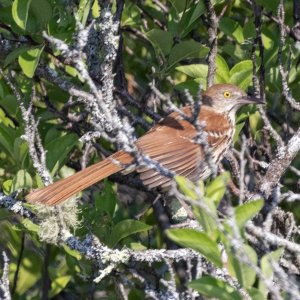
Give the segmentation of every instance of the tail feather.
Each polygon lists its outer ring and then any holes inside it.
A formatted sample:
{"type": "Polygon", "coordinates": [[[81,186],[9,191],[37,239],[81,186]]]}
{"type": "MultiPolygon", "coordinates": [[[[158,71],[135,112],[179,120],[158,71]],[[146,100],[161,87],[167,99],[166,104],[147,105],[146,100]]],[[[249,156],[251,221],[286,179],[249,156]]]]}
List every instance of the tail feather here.
{"type": "Polygon", "coordinates": [[[96,183],[109,176],[123,169],[122,164],[130,164],[132,161],[132,157],[128,154],[122,151],[120,151],[100,162],[90,166],[66,178],[60,180],[46,187],[31,193],[24,198],[29,202],[34,203],[39,203],[47,205],[56,205],[66,200],[81,191],[96,183]],[[112,160],[116,160],[121,163],[118,164],[112,160]]]}

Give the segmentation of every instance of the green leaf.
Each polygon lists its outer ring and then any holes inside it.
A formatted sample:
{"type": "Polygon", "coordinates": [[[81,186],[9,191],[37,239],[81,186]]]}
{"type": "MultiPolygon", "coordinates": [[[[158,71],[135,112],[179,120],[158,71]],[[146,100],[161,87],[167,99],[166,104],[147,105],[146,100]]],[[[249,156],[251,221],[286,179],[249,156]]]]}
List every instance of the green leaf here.
{"type": "Polygon", "coordinates": [[[2,84],[1,86],[1,81],[0,84],[0,99],[4,97],[4,92],[2,84]]]}
{"type": "Polygon", "coordinates": [[[228,83],[230,77],[230,73],[228,65],[224,58],[221,55],[217,55],[216,60],[216,75],[215,82],[218,83],[228,83]]]}
{"type": "Polygon", "coordinates": [[[193,281],[188,284],[189,287],[197,291],[202,295],[208,297],[215,298],[221,300],[242,300],[242,298],[238,292],[232,287],[225,282],[219,279],[214,278],[210,276],[204,276],[201,278],[193,281]]]}
{"type": "Polygon", "coordinates": [[[19,137],[15,139],[14,144],[14,157],[19,167],[23,168],[25,163],[25,159],[27,158],[28,152],[28,143],[19,137]]]}
{"type": "MultiPolygon", "coordinates": [[[[256,273],[251,266],[250,266],[246,263],[241,262],[239,258],[235,256],[235,254],[231,249],[227,247],[226,250],[228,257],[228,267],[229,273],[233,276],[237,278],[241,286],[245,288],[250,288],[254,284],[256,277],[256,273]]],[[[257,255],[254,249],[252,248],[248,245],[244,244],[239,250],[240,254],[242,255],[246,255],[249,260],[252,264],[256,266],[257,264],[257,255]]]]}
{"type": "Polygon", "coordinates": [[[235,208],[235,218],[237,225],[240,229],[243,229],[246,222],[252,219],[262,208],[264,204],[264,200],[263,199],[259,199],[249,202],[248,202],[235,208]]]}
{"type": "Polygon", "coordinates": [[[177,70],[193,78],[201,78],[206,79],[208,71],[208,66],[203,64],[192,64],[190,65],[180,66],[176,67],[176,71],[177,70]]]}
{"type": "Polygon", "coordinates": [[[180,26],[181,30],[180,37],[182,38],[186,36],[194,27],[196,22],[198,21],[200,17],[205,11],[205,6],[203,1],[199,1],[199,2],[192,5],[186,10],[180,22],[180,26]]]}
{"type": "MultiPolygon", "coordinates": [[[[194,214],[198,221],[201,226],[203,227],[204,231],[210,235],[212,239],[216,240],[218,238],[219,232],[216,227],[218,227],[216,222],[217,216],[215,208],[215,206],[212,210],[210,206],[206,205],[206,206],[209,210],[208,212],[206,209],[195,206],[193,209],[194,214]]],[[[205,203],[206,204],[209,200],[208,198],[204,197],[205,203]]],[[[212,202],[213,201],[209,202],[212,203],[212,202]]]]}
{"type": "Polygon", "coordinates": [[[73,175],[77,172],[75,170],[65,165],[63,165],[59,170],[58,172],[60,177],[63,178],[65,178],[73,175]]]}
{"type": "Polygon", "coordinates": [[[135,242],[131,242],[129,246],[129,248],[135,251],[143,251],[147,250],[147,247],[140,243],[135,242]]]}
{"type": "Polygon", "coordinates": [[[27,22],[29,10],[31,2],[31,0],[14,0],[12,7],[12,16],[15,22],[21,29],[25,30],[27,22]]]}
{"type": "MultiPolygon", "coordinates": [[[[264,46],[266,50],[271,51],[273,57],[274,55],[274,49],[276,54],[277,52],[277,47],[275,45],[279,42],[274,39],[273,38],[272,34],[269,33],[267,29],[266,32],[267,33],[262,33],[262,38],[263,46],[264,46]]],[[[266,60],[269,62],[270,58],[266,60]]]]}
{"type": "Polygon", "coordinates": [[[44,138],[44,142],[46,145],[50,143],[56,139],[62,136],[61,131],[58,130],[57,127],[53,126],[51,126],[47,132],[45,134],[44,138]]]}
{"type": "Polygon", "coordinates": [[[256,2],[260,5],[261,5],[265,8],[274,12],[276,12],[277,9],[280,2],[280,0],[256,0],[256,2]]]}
{"type": "Polygon", "coordinates": [[[32,78],[35,72],[37,65],[38,65],[41,53],[43,52],[44,46],[40,47],[33,48],[27,51],[22,53],[19,57],[18,61],[20,66],[22,69],[22,70],[27,77],[32,78]]]}
{"type": "Polygon", "coordinates": [[[58,277],[51,281],[51,289],[49,294],[48,297],[51,298],[58,294],[65,288],[72,278],[72,276],[70,275],[66,275],[58,277]]]}
{"type": "Polygon", "coordinates": [[[216,211],[216,206],[214,202],[209,198],[204,196],[204,191],[203,182],[199,181],[196,187],[191,181],[186,178],[182,176],[176,176],[175,179],[178,185],[181,192],[192,200],[201,202],[203,204],[203,208],[195,205],[193,208],[195,217],[196,217],[206,233],[215,234],[217,227],[216,221],[217,216],[216,211]]]}
{"type": "Polygon", "coordinates": [[[85,26],[90,10],[92,2],[92,0],[80,0],[79,7],[77,13],[78,21],[79,19],[84,26],[85,26]]]}
{"type": "Polygon", "coordinates": [[[253,64],[251,60],[245,60],[236,64],[230,71],[230,78],[229,82],[236,85],[245,90],[251,83],[252,82],[253,64]]]}
{"type": "Polygon", "coordinates": [[[195,185],[188,179],[186,177],[177,175],[178,176],[175,176],[176,183],[177,183],[182,193],[193,200],[197,200],[200,195],[197,194],[195,190],[195,185]]]}
{"type": "Polygon", "coordinates": [[[226,191],[227,185],[230,179],[230,175],[229,172],[225,172],[215,178],[206,188],[206,195],[209,199],[215,203],[215,206],[218,206],[219,203],[222,199],[226,191]]]}
{"type": "Polygon", "coordinates": [[[280,73],[278,67],[270,67],[266,77],[269,83],[270,83],[270,87],[271,87],[277,91],[279,91],[281,76],[280,78],[280,73]]]}
{"type": "MultiPolygon", "coordinates": [[[[168,15],[168,20],[167,27],[169,32],[174,36],[178,36],[180,31],[180,22],[182,14],[182,13],[179,14],[174,7],[170,7],[168,15]]],[[[184,1],[179,0],[183,3],[184,1]]]]}
{"type": "Polygon", "coordinates": [[[65,245],[63,245],[63,247],[66,253],[75,258],[76,258],[77,262],[78,261],[82,259],[82,257],[81,253],[76,250],[72,250],[72,249],[65,245]]]}
{"type": "Polygon", "coordinates": [[[235,131],[233,141],[235,143],[240,139],[239,135],[241,131],[245,124],[245,122],[242,122],[235,125],[235,131]]]}
{"type": "Polygon", "coordinates": [[[197,78],[193,80],[187,80],[183,82],[179,83],[175,85],[175,88],[180,91],[188,90],[192,95],[196,97],[198,95],[200,86],[200,84],[202,88],[206,86],[206,78],[197,78]]]}
{"type": "Polygon", "coordinates": [[[125,220],[118,223],[112,228],[112,232],[111,232],[108,244],[108,246],[112,248],[121,240],[126,237],[136,233],[150,230],[153,227],[151,226],[139,221],[133,220],[127,219],[129,220],[125,220]]]}
{"type": "Polygon", "coordinates": [[[253,62],[250,60],[244,60],[236,64],[231,68],[230,73],[230,77],[231,77],[235,74],[239,74],[239,73],[244,71],[247,70],[253,70],[253,62]]]}
{"type": "Polygon", "coordinates": [[[267,278],[271,278],[273,275],[273,269],[271,265],[271,261],[278,262],[284,251],[284,249],[282,248],[280,248],[267,254],[263,256],[260,263],[262,272],[266,277],[267,278]]]}
{"type": "Polygon", "coordinates": [[[15,126],[12,120],[6,116],[6,115],[3,109],[0,108],[0,123],[3,123],[6,127],[10,127],[14,128],[15,126]]]}
{"type": "Polygon", "coordinates": [[[250,114],[249,117],[249,122],[252,135],[255,136],[258,132],[260,128],[262,128],[263,125],[260,113],[258,111],[254,111],[256,112],[250,114]]]}
{"type": "Polygon", "coordinates": [[[66,65],[68,66],[65,66],[65,70],[67,73],[68,74],[72,76],[73,77],[78,77],[81,81],[81,78],[79,72],[74,67],[70,66],[66,65]]]}
{"type": "Polygon", "coordinates": [[[245,121],[249,118],[249,113],[254,112],[257,110],[255,109],[251,109],[253,110],[249,109],[252,107],[248,106],[246,106],[242,108],[238,114],[236,118],[236,123],[239,123],[245,121]]]}
{"type": "Polygon", "coordinates": [[[243,32],[245,39],[254,39],[256,36],[256,32],[253,18],[250,19],[250,20],[245,23],[243,28],[243,32]]]}
{"type": "Polygon", "coordinates": [[[92,8],[92,15],[94,19],[95,17],[95,19],[99,17],[100,15],[100,7],[98,1],[99,0],[95,0],[93,5],[92,8]]]}
{"type": "Polygon", "coordinates": [[[16,49],[15,49],[7,55],[4,61],[4,67],[6,67],[10,64],[22,54],[32,48],[28,46],[24,46],[16,49]]]}
{"type": "Polygon", "coordinates": [[[238,43],[243,43],[244,41],[243,30],[239,23],[228,17],[224,17],[220,20],[219,27],[226,35],[233,37],[238,43]]]}
{"type": "Polygon", "coordinates": [[[26,228],[26,230],[37,233],[39,232],[39,226],[31,221],[32,220],[27,219],[23,219],[22,221],[22,225],[26,228]]]}
{"type": "Polygon", "coordinates": [[[244,42],[242,45],[235,43],[228,43],[224,45],[222,49],[223,51],[223,55],[226,55],[230,57],[232,61],[241,61],[247,58],[249,58],[249,54],[246,50],[248,46],[246,46],[244,42]]]}
{"type": "Polygon", "coordinates": [[[14,153],[13,148],[14,146],[15,132],[12,128],[8,127],[3,124],[0,123],[0,145],[2,149],[4,148],[8,155],[9,154],[13,159],[14,157],[14,153]]]}
{"type": "MultiPolygon", "coordinates": [[[[140,19],[140,11],[139,7],[135,4],[131,3],[131,4],[125,6],[123,11],[122,18],[122,25],[125,26],[136,26],[140,19]]],[[[98,0],[95,0],[95,2],[98,2],[98,0]]]]}
{"type": "Polygon", "coordinates": [[[30,10],[30,14],[29,17],[34,17],[40,25],[44,26],[51,20],[52,16],[52,8],[50,4],[47,0],[31,0],[30,10]]]}
{"type": "MultiPolygon", "coordinates": [[[[272,261],[276,263],[278,263],[281,256],[282,256],[284,249],[282,248],[280,248],[263,256],[260,263],[262,273],[265,277],[267,279],[272,280],[274,272],[271,262],[272,261]]],[[[259,280],[258,288],[262,293],[265,296],[263,297],[267,297],[269,291],[262,280],[259,280]]]]}
{"type": "Polygon", "coordinates": [[[46,145],[47,157],[46,156],[47,167],[50,171],[52,175],[58,170],[59,170],[64,163],[65,159],[67,158],[69,153],[75,145],[76,144],[78,139],[77,135],[73,134],[69,134],[62,136],[55,139],[46,145]]]}
{"type": "Polygon", "coordinates": [[[10,179],[5,181],[4,181],[2,185],[2,188],[5,194],[7,194],[7,195],[11,193],[12,185],[12,180],[10,179]]]}
{"type": "Polygon", "coordinates": [[[22,120],[21,116],[17,113],[20,111],[19,107],[18,102],[15,96],[10,94],[6,94],[1,100],[1,104],[3,108],[4,106],[8,114],[14,117],[19,121],[22,122],[22,120]]]}
{"type": "Polygon", "coordinates": [[[169,0],[169,1],[175,9],[177,13],[178,14],[179,14],[185,9],[186,5],[186,0],[169,0]]]}
{"type": "Polygon", "coordinates": [[[32,188],[32,179],[30,174],[25,170],[19,170],[16,175],[13,179],[12,183],[11,192],[17,191],[19,189],[24,188],[28,189],[32,188]]]}
{"type": "MultiPolygon", "coordinates": [[[[20,231],[16,231],[12,230],[12,226],[10,222],[5,223],[5,221],[1,219],[1,229],[5,234],[6,238],[4,237],[0,238],[0,242],[2,245],[5,240],[5,245],[10,252],[10,280],[13,280],[13,275],[14,275],[18,266],[19,271],[18,283],[16,287],[16,295],[25,295],[31,287],[35,285],[37,281],[41,278],[41,268],[44,258],[42,260],[42,255],[37,251],[32,250],[37,246],[29,247],[25,246],[22,254],[22,258],[19,265],[17,266],[17,261],[20,256],[20,251],[22,243],[22,239],[21,238],[22,234],[20,231]]],[[[31,235],[30,240],[36,242],[36,239],[33,239],[33,235],[31,235]]]]}
{"type": "Polygon", "coordinates": [[[169,238],[178,244],[184,247],[190,248],[197,251],[201,254],[207,259],[213,263],[218,267],[222,268],[221,254],[218,248],[217,243],[210,238],[206,233],[197,231],[193,229],[169,229],[165,232],[169,238]]]}
{"type": "Polygon", "coordinates": [[[266,300],[267,298],[268,297],[264,296],[262,292],[256,288],[251,288],[247,290],[247,291],[251,298],[251,300],[266,300]]]}
{"type": "Polygon", "coordinates": [[[107,180],[105,180],[104,183],[104,187],[100,194],[96,195],[95,200],[95,206],[98,211],[103,211],[107,212],[110,216],[112,219],[114,214],[116,206],[117,200],[116,192],[113,189],[113,184],[107,180]]]}
{"type": "Polygon", "coordinates": [[[209,49],[201,44],[192,40],[188,40],[190,41],[183,41],[173,47],[170,53],[169,59],[168,62],[168,69],[170,69],[177,63],[182,60],[192,56],[197,57],[204,57],[208,54],[209,49]]]}
{"type": "Polygon", "coordinates": [[[158,55],[162,55],[165,56],[169,54],[173,44],[173,37],[171,33],[169,32],[158,29],[153,29],[146,33],[146,35],[156,51],[158,55]]]}
{"type": "Polygon", "coordinates": [[[238,86],[242,89],[244,90],[251,85],[252,81],[252,74],[253,74],[252,70],[246,70],[235,74],[230,78],[230,83],[238,86]]]}

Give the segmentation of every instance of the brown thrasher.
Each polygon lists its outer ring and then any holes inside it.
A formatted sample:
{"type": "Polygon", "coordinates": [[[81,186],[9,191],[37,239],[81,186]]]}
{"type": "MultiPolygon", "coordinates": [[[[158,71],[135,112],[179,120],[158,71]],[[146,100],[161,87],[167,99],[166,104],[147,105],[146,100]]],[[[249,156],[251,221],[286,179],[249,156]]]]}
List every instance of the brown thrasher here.
{"type": "MultiPolygon", "coordinates": [[[[199,144],[194,143],[194,139],[197,135],[197,131],[193,124],[184,118],[177,112],[173,112],[161,121],[136,141],[136,146],[143,154],[148,156],[153,160],[158,162],[162,166],[170,170],[179,175],[185,176],[193,181],[206,178],[211,174],[211,169],[205,162],[205,153],[199,144]]],[[[249,97],[239,88],[230,84],[218,84],[212,86],[205,91],[202,96],[203,105],[198,116],[199,120],[205,123],[204,131],[206,132],[208,144],[211,150],[211,158],[214,163],[218,164],[231,144],[235,129],[235,115],[237,110],[244,104],[263,104],[262,100],[249,97]]],[[[120,150],[104,160],[84,169],[69,177],[60,180],[46,187],[28,194],[26,200],[33,203],[40,203],[48,205],[56,205],[66,200],[75,194],[83,190],[101,180],[111,175],[124,169],[124,166],[129,165],[133,162],[134,158],[130,154],[120,150]]],[[[165,188],[170,186],[172,179],[161,174],[156,170],[145,167],[137,167],[136,171],[140,173],[140,177],[144,184],[149,188],[165,188]]],[[[192,116],[192,111],[191,107],[187,106],[182,109],[184,114],[190,117],[192,116]]]]}

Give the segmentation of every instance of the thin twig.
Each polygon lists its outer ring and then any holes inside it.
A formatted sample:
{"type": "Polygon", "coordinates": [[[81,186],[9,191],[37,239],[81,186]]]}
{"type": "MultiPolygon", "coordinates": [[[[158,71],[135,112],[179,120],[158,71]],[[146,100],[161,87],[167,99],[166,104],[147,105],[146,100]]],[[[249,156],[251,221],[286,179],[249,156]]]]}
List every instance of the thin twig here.
{"type": "Polygon", "coordinates": [[[17,267],[14,275],[13,284],[11,292],[12,295],[14,295],[16,291],[17,287],[18,279],[21,265],[24,251],[25,239],[25,234],[23,231],[21,238],[21,244],[19,253],[17,261],[17,267]]]}
{"type": "Polygon", "coordinates": [[[205,4],[208,12],[209,24],[208,32],[209,38],[209,43],[210,49],[207,60],[208,64],[207,87],[213,86],[216,69],[216,63],[217,47],[218,43],[217,36],[217,32],[219,20],[217,16],[212,3],[211,0],[205,0],[205,4]]]}
{"type": "Polygon", "coordinates": [[[279,43],[278,56],[278,66],[281,77],[282,87],[282,91],[285,99],[293,109],[300,110],[300,103],[295,100],[292,95],[288,85],[288,76],[289,72],[284,68],[283,63],[283,48],[285,44],[286,32],[284,23],[285,15],[283,0],[281,0],[279,6],[278,5],[277,15],[279,23],[280,35],[279,43]]]}
{"type": "Polygon", "coordinates": [[[12,300],[9,288],[9,259],[5,251],[2,252],[3,260],[3,271],[2,276],[0,280],[0,298],[3,300],[12,300]]]}

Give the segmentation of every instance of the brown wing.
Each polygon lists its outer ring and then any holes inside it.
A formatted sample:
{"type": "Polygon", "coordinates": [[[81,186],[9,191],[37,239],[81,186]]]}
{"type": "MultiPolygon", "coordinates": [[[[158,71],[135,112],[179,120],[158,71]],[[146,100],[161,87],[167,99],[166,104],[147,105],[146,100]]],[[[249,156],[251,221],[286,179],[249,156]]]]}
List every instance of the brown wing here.
{"type": "MultiPolygon", "coordinates": [[[[185,176],[191,180],[194,181],[200,178],[205,178],[210,175],[210,170],[205,167],[204,154],[201,146],[192,142],[196,134],[196,130],[192,124],[180,117],[178,113],[172,113],[159,124],[152,128],[147,134],[143,136],[137,141],[137,145],[141,151],[152,159],[158,162],[163,166],[179,175],[185,176]]],[[[206,125],[204,129],[208,134],[207,138],[210,147],[217,147],[226,141],[226,134],[230,125],[227,118],[215,113],[211,108],[203,106],[200,115],[200,121],[205,121],[206,125]]],[[[170,185],[171,179],[162,175],[158,172],[152,169],[144,168],[139,168],[140,177],[144,184],[150,188],[154,188],[159,186],[163,188],[170,185]]],[[[184,111],[186,115],[191,116],[191,109],[185,106],[184,111]]]]}
{"type": "MultiPolygon", "coordinates": [[[[203,156],[202,151],[199,145],[193,143],[193,137],[195,136],[196,132],[195,128],[187,121],[183,120],[177,113],[173,113],[166,118],[159,124],[157,125],[145,135],[140,138],[137,142],[137,146],[143,153],[159,163],[163,166],[179,175],[184,175],[192,178],[194,173],[198,172],[197,165],[195,162],[203,160],[203,156]]],[[[144,184],[150,188],[161,187],[166,187],[170,185],[171,179],[162,175],[158,172],[152,169],[144,168],[140,168],[136,171],[140,172],[140,177],[144,184]]]]}

